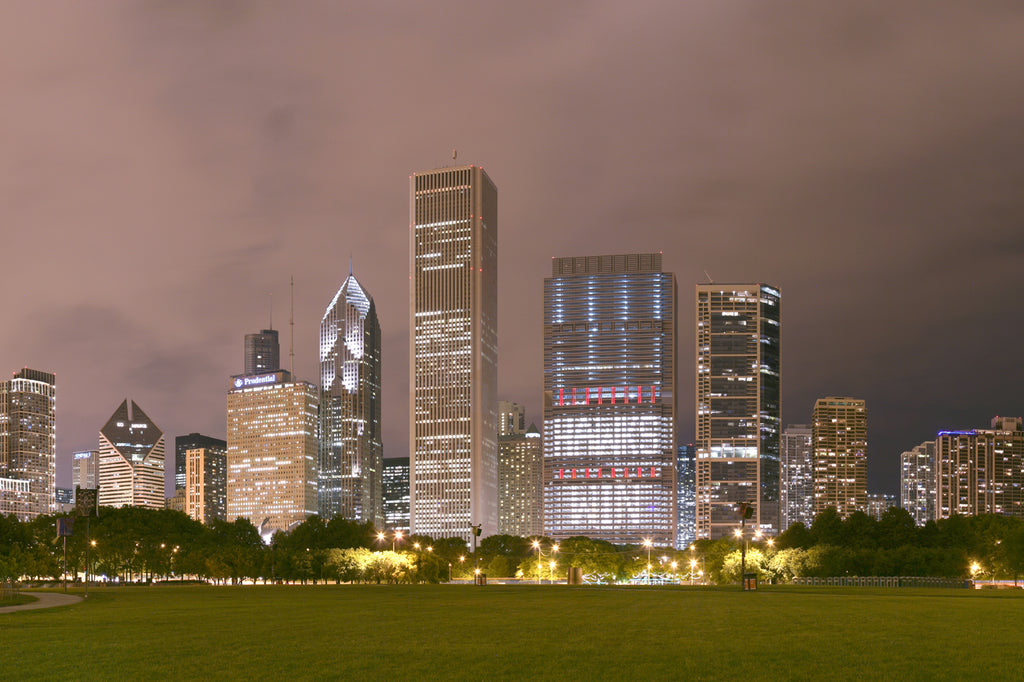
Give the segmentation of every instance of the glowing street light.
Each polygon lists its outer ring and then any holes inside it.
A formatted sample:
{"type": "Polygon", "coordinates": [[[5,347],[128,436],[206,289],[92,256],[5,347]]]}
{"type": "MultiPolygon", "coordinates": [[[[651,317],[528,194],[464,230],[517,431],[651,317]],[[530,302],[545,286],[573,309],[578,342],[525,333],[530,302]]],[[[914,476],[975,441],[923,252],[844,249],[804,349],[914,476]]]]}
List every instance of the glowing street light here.
{"type": "Polygon", "coordinates": [[[651,555],[652,540],[646,538],[642,542],[643,546],[647,548],[647,575],[646,579],[648,586],[650,583],[651,561],[650,557],[651,555]]]}

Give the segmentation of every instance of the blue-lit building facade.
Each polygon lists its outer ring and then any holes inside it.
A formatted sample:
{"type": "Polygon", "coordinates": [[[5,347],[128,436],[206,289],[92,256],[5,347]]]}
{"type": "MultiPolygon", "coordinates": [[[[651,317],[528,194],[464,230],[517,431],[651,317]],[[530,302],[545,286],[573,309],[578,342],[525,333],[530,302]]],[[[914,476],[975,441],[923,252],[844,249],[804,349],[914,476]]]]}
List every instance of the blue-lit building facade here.
{"type": "Polygon", "coordinates": [[[676,548],[683,549],[688,547],[696,540],[696,459],[696,447],[692,444],[678,446],[677,454],[677,531],[676,548]]]}
{"type": "Polygon", "coordinates": [[[739,507],[744,503],[753,506],[753,516],[747,525],[769,534],[776,534],[780,526],[780,483],[779,466],[780,412],[780,293],[777,288],[761,283],[744,284],[701,284],[696,287],[696,324],[697,538],[716,539],[729,536],[740,526],[739,507]]]}
{"type": "Polygon", "coordinates": [[[659,546],[674,546],[677,536],[676,441],[676,284],[674,274],[662,272],[661,253],[554,258],[552,276],[544,281],[544,436],[544,534],[556,539],[582,535],[619,544],[638,544],[647,538],[659,546]]]}

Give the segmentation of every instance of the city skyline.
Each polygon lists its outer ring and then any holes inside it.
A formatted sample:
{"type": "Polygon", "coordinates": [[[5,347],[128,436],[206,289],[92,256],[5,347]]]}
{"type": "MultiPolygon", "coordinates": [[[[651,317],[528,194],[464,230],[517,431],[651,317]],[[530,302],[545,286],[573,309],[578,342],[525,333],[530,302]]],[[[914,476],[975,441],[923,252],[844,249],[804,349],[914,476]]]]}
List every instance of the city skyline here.
{"type": "MultiPolygon", "coordinates": [[[[547,8],[543,23],[524,8],[480,8],[475,18],[486,31],[464,30],[477,56],[466,78],[432,78],[464,67],[464,49],[424,37],[466,27],[440,11],[411,7],[409,30],[376,12],[313,11],[152,8],[130,12],[116,4],[64,9],[60,47],[38,37],[52,34],[54,17],[39,6],[5,10],[4,39],[25,58],[1,67],[11,83],[2,190],[12,253],[46,253],[49,275],[38,279],[31,259],[15,259],[0,277],[6,291],[22,281],[39,281],[30,295],[11,299],[0,354],[9,367],[31,367],[57,374],[57,484],[70,484],[71,452],[95,448],[95,433],[124,395],[135,395],[169,437],[195,432],[225,437],[223,381],[242,371],[237,342],[265,325],[272,302],[282,345],[290,348],[288,280],[295,275],[295,375],[304,380],[317,378],[317,322],[351,255],[363,265],[382,320],[384,456],[408,455],[408,284],[400,266],[409,259],[407,174],[447,162],[483,164],[502,186],[498,398],[531,406],[526,420],[540,422],[541,285],[554,255],[658,250],[684,290],[710,276],[716,281],[770,281],[786,293],[781,426],[807,422],[816,396],[857,395],[869,403],[868,490],[898,492],[900,453],[946,429],[985,428],[993,414],[1022,414],[1020,362],[992,371],[990,359],[1017,347],[1024,319],[1003,301],[1021,285],[1022,134],[1018,127],[1024,104],[1012,51],[1019,24],[1012,10],[938,7],[925,18],[899,8],[833,3],[820,7],[782,8],[768,22],[752,3],[726,7],[547,8]],[[476,112],[469,123],[446,113],[459,107],[476,112]],[[416,58],[383,45],[415,45],[416,58]],[[82,268],[94,262],[117,263],[117,268],[82,268]]],[[[693,366],[679,363],[678,442],[693,441],[693,366]]],[[[682,359],[691,354],[692,316],[684,296],[677,331],[682,359]]]]}

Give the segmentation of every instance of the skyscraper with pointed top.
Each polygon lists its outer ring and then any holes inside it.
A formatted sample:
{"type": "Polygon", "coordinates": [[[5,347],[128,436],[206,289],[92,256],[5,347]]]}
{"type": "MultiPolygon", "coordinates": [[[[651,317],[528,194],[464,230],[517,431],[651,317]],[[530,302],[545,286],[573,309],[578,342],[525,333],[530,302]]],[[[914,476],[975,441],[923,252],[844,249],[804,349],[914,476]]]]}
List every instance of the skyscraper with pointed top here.
{"type": "Polygon", "coordinates": [[[497,188],[480,166],[466,165],[414,173],[410,180],[410,403],[411,525],[413,532],[434,536],[470,538],[473,526],[480,526],[483,537],[498,532],[497,440],[497,188]]]}
{"type": "Polygon", "coordinates": [[[165,509],[164,480],[164,438],[161,430],[135,402],[125,399],[101,429],[99,433],[99,505],[116,507],[135,506],[157,509],[165,509]]]}
{"type": "Polygon", "coordinates": [[[320,327],[320,370],[321,380],[318,506],[320,515],[326,520],[336,516],[384,527],[383,490],[383,450],[381,434],[381,332],[373,299],[353,275],[350,262],[350,273],[324,312],[320,327]]]}

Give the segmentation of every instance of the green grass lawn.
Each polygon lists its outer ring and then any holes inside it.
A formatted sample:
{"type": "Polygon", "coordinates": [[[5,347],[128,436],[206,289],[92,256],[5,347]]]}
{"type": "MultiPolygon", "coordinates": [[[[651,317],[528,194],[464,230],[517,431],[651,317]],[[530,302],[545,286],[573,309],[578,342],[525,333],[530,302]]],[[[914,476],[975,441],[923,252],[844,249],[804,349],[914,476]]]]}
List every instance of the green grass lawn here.
{"type": "Polygon", "coordinates": [[[25,593],[21,593],[7,598],[0,598],[0,608],[30,603],[37,600],[35,597],[25,593]]]}
{"type": "Polygon", "coordinates": [[[605,679],[1019,679],[1022,674],[1019,655],[1024,629],[1024,593],[994,591],[840,588],[763,588],[755,594],[726,589],[636,587],[570,588],[562,586],[333,586],[173,587],[92,588],[88,601],[57,609],[0,614],[0,679],[37,679],[466,679],[520,678],[605,679]]]}

